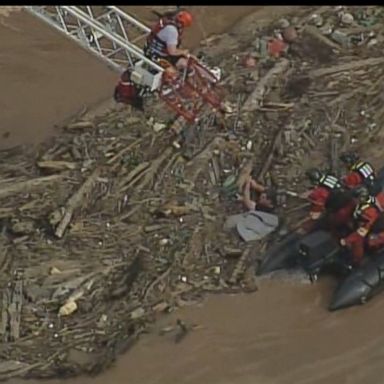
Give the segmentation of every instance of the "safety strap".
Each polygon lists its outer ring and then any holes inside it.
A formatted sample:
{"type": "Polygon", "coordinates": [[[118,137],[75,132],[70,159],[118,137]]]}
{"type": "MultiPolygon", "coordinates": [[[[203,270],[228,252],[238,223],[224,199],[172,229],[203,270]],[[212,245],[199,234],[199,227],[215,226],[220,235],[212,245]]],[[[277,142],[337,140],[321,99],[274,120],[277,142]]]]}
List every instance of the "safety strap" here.
{"type": "Polygon", "coordinates": [[[341,186],[337,178],[333,176],[329,175],[324,175],[320,180],[319,184],[328,188],[333,189],[341,187],[341,186]]]}
{"type": "Polygon", "coordinates": [[[352,171],[356,171],[360,173],[362,177],[366,179],[375,177],[374,176],[374,171],[371,165],[367,162],[361,161],[352,166],[352,171]]]}

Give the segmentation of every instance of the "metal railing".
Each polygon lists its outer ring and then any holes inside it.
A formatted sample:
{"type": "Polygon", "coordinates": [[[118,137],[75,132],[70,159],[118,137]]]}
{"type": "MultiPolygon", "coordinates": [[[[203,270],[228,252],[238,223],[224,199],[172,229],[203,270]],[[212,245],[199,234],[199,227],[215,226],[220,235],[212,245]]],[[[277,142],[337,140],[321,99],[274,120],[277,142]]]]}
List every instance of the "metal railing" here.
{"type": "Polygon", "coordinates": [[[69,37],[101,59],[114,69],[120,71],[133,67],[136,61],[141,60],[151,69],[157,72],[162,72],[165,70],[144,55],[143,51],[136,43],[145,38],[151,30],[143,24],[117,7],[113,6],[24,6],[26,10],[55,28],[69,37]]]}

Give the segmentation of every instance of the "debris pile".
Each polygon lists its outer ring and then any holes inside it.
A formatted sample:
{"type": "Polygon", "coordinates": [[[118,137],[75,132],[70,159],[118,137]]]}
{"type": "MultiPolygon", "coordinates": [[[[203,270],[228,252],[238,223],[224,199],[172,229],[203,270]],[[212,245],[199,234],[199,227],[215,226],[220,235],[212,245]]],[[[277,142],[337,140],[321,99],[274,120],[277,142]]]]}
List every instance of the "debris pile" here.
{"type": "Polygon", "coordinates": [[[227,90],[227,114],[223,117],[208,110],[196,126],[184,126],[181,149],[173,147],[174,134],[168,128],[170,116],[152,101],[146,107],[152,118],[128,109],[116,110],[90,120],[81,119],[66,126],[63,134],[37,149],[19,148],[0,152],[1,285],[2,300],[0,380],[15,376],[36,377],[68,376],[83,373],[96,373],[108,366],[119,353],[126,350],[159,314],[200,300],[204,292],[236,292],[256,290],[254,271],[258,259],[273,236],[266,241],[244,244],[236,234],[222,230],[227,215],[243,210],[235,197],[248,175],[279,191],[280,201],[279,213],[286,225],[294,225],[304,206],[291,191],[301,192],[304,169],[311,164],[334,167],[335,151],[354,145],[364,150],[368,143],[371,153],[381,145],[384,114],[382,85],[384,80],[382,27],[384,20],[381,7],[300,7],[300,15],[289,15],[256,32],[254,25],[249,25],[250,35],[230,47],[225,35],[215,37],[215,50],[225,47],[220,55],[212,55],[209,40],[201,50],[208,61],[223,68],[223,84],[227,90]],[[325,23],[331,28],[352,37],[351,29],[364,28],[364,43],[342,44],[323,32],[325,23]],[[255,40],[271,37],[284,42],[284,49],[277,55],[255,54],[255,40]],[[377,43],[370,45],[367,36],[373,31],[377,43]]]}

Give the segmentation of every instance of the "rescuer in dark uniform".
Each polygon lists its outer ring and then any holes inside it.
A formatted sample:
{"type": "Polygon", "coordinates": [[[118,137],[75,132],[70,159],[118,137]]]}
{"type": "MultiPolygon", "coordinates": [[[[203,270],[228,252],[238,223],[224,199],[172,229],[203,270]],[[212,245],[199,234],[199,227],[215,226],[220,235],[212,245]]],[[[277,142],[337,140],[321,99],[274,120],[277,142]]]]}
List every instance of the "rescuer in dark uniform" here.
{"type": "Polygon", "coordinates": [[[376,192],[374,189],[376,178],[375,172],[373,167],[370,163],[366,161],[362,161],[358,155],[354,152],[346,152],[340,155],[340,160],[347,166],[348,172],[342,179],[342,183],[347,187],[351,189],[364,185],[368,188],[371,193],[376,194],[376,192]]]}
{"type": "Polygon", "coordinates": [[[309,219],[305,227],[306,230],[311,230],[317,221],[326,214],[326,223],[334,233],[341,227],[347,225],[352,215],[355,206],[355,202],[350,192],[343,189],[340,182],[335,176],[321,172],[318,168],[314,168],[307,170],[306,175],[314,187],[307,195],[307,197],[311,204],[309,215],[309,219]]]}
{"type": "Polygon", "coordinates": [[[358,203],[353,213],[353,223],[354,231],[346,237],[340,240],[340,245],[348,247],[351,251],[354,266],[359,266],[363,260],[364,254],[364,249],[365,243],[369,247],[375,248],[373,247],[380,245],[380,241],[373,235],[378,229],[381,239],[384,238],[381,234],[384,229],[383,214],[382,216],[381,205],[384,195],[382,195],[377,199],[370,195],[368,188],[364,186],[361,186],[356,189],[356,194],[358,199],[358,203]]]}

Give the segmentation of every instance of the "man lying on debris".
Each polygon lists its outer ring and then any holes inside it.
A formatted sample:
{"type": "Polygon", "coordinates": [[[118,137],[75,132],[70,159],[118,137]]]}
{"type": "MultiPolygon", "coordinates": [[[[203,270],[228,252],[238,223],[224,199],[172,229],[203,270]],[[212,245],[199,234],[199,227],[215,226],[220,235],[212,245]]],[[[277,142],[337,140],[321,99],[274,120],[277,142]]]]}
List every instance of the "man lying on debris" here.
{"type": "Polygon", "coordinates": [[[243,202],[248,211],[228,217],[224,225],[225,229],[229,230],[236,228],[237,232],[242,239],[247,242],[250,241],[260,240],[274,231],[279,225],[279,217],[272,212],[276,205],[276,196],[272,191],[268,191],[265,187],[259,184],[250,176],[244,179],[246,180],[239,187],[242,192],[242,196],[238,199],[243,202]],[[253,191],[256,194],[255,198],[250,197],[253,191]]]}
{"type": "Polygon", "coordinates": [[[327,221],[327,225],[331,226],[331,231],[335,233],[342,227],[348,224],[352,215],[356,204],[352,196],[352,193],[343,189],[341,184],[335,176],[324,173],[316,168],[312,168],[306,171],[306,175],[314,187],[313,189],[303,194],[302,197],[308,198],[311,204],[308,221],[304,225],[303,231],[311,231],[320,218],[324,218],[324,214],[328,214],[327,221]]]}
{"type": "Polygon", "coordinates": [[[360,186],[355,190],[358,200],[358,204],[353,213],[353,226],[354,231],[346,237],[340,240],[341,245],[350,248],[352,255],[353,266],[359,266],[363,260],[365,243],[368,247],[373,249],[384,246],[384,226],[383,207],[382,207],[384,195],[382,192],[376,197],[371,196],[369,190],[364,186],[360,186]]]}
{"type": "Polygon", "coordinates": [[[353,189],[362,185],[365,185],[371,192],[375,194],[375,191],[371,188],[373,188],[376,180],[375,172],[373,167],[370,163],[366,161],[362,161],[357,153],[353,152],[345,152],[340,155],[340,160],[344,163],[348,170],[348,173],[342,178],[342,182],[347,188],[353,189]]]}
{"type": "Polygon", "coordinates": [[[271,212],[274,210],[276,203],[276,195],[273,191],[265,189],[265,187],[258,183],[250,176],[245,183],[243,189],[243,195],[239,197],[239,201],[242,201],[244,205],[247,209],[251,211],[260,210],[267,212],[271,212]],[[252,200],[251,195],[252,190],[256,192],[255,200],[252,200]]]}

